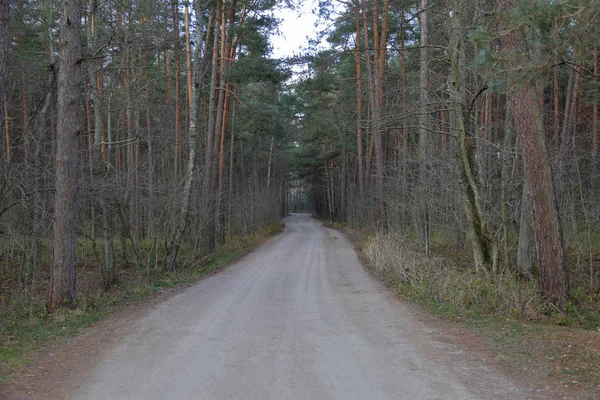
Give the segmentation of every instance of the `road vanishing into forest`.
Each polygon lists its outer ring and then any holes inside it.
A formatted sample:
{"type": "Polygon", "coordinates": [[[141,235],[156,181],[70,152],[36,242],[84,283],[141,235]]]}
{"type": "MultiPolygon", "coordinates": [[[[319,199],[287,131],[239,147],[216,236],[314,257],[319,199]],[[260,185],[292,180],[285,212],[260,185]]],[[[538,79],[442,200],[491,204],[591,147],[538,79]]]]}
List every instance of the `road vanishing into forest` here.
{"type": "Polygon", "coordinates": [[[89,400],[110,399],[233,399],[254,400],[277,399],[407,399],[527,399],[526,392],[510,382],[480,360],[471,360],[469,353],[441,340],[442,333],[420,321],[412,310],[364,271],[350,242],[337,231],[327,228],[307,214],[294,214],[286,219],[286,230],[234,265],[157,305],[134,323],[127,335],[98,362],[90,374],[68,398],[89,400]]]}

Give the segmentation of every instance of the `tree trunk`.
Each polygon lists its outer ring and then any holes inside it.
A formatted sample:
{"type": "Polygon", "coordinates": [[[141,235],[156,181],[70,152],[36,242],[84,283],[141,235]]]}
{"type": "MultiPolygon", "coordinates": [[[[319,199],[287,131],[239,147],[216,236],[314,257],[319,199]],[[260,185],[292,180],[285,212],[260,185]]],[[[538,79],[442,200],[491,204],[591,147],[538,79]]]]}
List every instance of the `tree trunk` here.
{"type": "MultiPolygon", "coordinates": [[[[388,1],[384,1],[383,20],[383,32],[379,35],[379,12],[374,2],[373,19],[373,54],[372,61],[370,56],[367,17],[367,9],[365,0],[361,0],[363,25],[364,43],[368,81],[371,117],[371,135],[372,145],[369,152],[374,151],[376,172],[375,184],[376,222],[377,230],[387,231],[387,219],[386,215],[384,181],[385,177],[383,143],[382,139],[384,127],[382,123],[383,111],[383,84],[387,36],[387,11],[389,7],[388,1]]],[[[371,156],[367,164],[367,171],[370,167],[371,156]]]]}
{"type": "Polygon", "coordinates": [[[531,194],[533,221],[537,246],[540,286],[542,295],[545,299],[561,308],[569,297],[569,286],[562,234],[562,230],[556,198],[553,178],[546,146],[540,111],[536,103],[535,87],[530,84],[511,94],[515,115],[516,128],[522,143],[526,178],[531,194]]]}
{"type": "Polygon", "coordinates": [[[205,251],[209,252],[213,250],[215,245],[215,223],[214,218],[215,190],[216,190],[213,179],[215,166],[214,163],[216,155],[214,149],[216,127],[217,107],[216,102],[217,98],[219,63],[219,48],[221,28],[221,17],[223,2],[222,0],[217,0],[215,12],[215,21],[213,29],[213,41],[212,56],[210,92],[208,104],[208,118],[205,151],[205,165],[204,188],[203,193],[205,201],[204,211],[208,217],[206,225],[203,230],[203,242],[205,251]]]}
{"type": "Polygon", "coordinates": [[[175,38],[173,54],[174,54],[174,64],[173,66],[175,78],[175,115],[174,119],[175,125],[175,135],[176,139],[175,144],[175,158],[174,167],[175,176],[178,176],[182,170],[183,166],[183,155],[182,148],[183,142],[181,124],[181,112],[180,79],[180,53],[179,10],[179,4],[178,0],[172,0],[173,24],[173,33],[175,38]]]}
{"type": "Polygon", "coordinates": [[[360,14],[359,1],[355,0],[355,27],[356,31],[355,46],[356,47],[355,54],[357,105],[356,111],[357,139],[357,160],[359,196],[362,204],[365,189],[363,145],[362,112],[362,75],[361,66],[362,62],[361,55],[361,40],[360,35],[361,31],[360,26],[360,14]]]}
{"type": "MultiPolygon", "coordinates": [[[[97,22],[98,17],[97,13],[99,5],[97,0],[90,0],[88,7],[89,16],[87,30],[88,48],[92,56],[97,57],[91,64],[92,69],[91,90],[91,95],[94,106],[94,143],[92,151],[92,170],[100,170],[103,165],[107,176],[112,174],[113,168],[111,168],[108,160],[103,161],[103,140],[102,136],[103,126],[103,99],[101,95],[102,84],[101,75],[101,70],[103,67],[103,59],[97,52],[97,22]]],[[[114,244],[113,233],[114,205],[110,206],[112,194],[103,192],[98,194],[102,215],[102,223],[104,246],[104,261],[101,269],[103,280],[103,285],[105,289],[109,288],[116,282],[116,276],[114,252],[114,244]]]]}
{"type": "Polygon", "coordinates": [[[506,112],[504,130],[504,138],[502,151],[501,190],[501,204],[502,226],[502,260],[504,269],[508,269],[510,266],[509,241],[509,205],[512,179],[514,170],[514,163],[512,160],[511,150],[514,144],[513,113],[509,102],[506,107],[506,112]]]}
{"type": "Polygon", "coordinates": [[[116,274],[114,244],[113,233],[114,221],[114,206],[106,203],[110,200],[105,195],[105,199],[101,201],[103,228],[104,252],[104,261],[102,265],[101,271],[104,289],[107,290],[115,283],[117,279],[116,274]]]}
{"type": "MultiPolygon", "coordinates": [[[[533,222],[537,251],[540,290],[543,298],[561,309],[569,298],[569,284],[565,257],[561,224],[555,191],[555,187],[546,144],[541,112],[539,106],[534,82],[524,80],[521,76],[522,67],[517,62],[509,61],[509,66],[513,73],[509,78],[509,100],[512,104],[515,118],[515,127],[522,144],[523,159],[526,179],[530,192],[533,222]]],[[[522,27],[510,30],[500,38],[501,48],[527,55],[527,48],[522,27]]],[[[513,0],[496,0],[497,8],[504,11],[510,10],[513,5],[513,0]]]]}
{"type": "Polygon", "coordinates": [[[523,186],[522,195],[522,202],[519,229],[517,256],[517,267],[520,274],[526,277],[530,276],[533,269],[533,249],[534,233],[532,227],[531,204],[530,194],[527,182],[525,182],[523,186]]]}
{"type": "Polygon", "coordinates": [[[429,77],[428,70],[428,37],[429,33],[428,28],[428,0],[421,0],[420,21],[420,56],[419,79],[419,148],[418,157],[419,167],[418,190],[418,199],[415,205],[415,230],[420,241],[424,244],[426,254],[428,254],[429,247],[428,224],[428,204],[427,200],[428,196],[427,192],[428,170],[427,156],[429,139],[428,124],[429,115],[428,98],[429,77]]]}
{"type": "Polygon", "coordinates": [[[37,258],[41,240],[43,203],[41,193],[43,189],[44,181],[43,175],[41,171],[42,167],[41,157],[42,145],[48,124],[47,123],[47,116],[51,103],[53,89],[51,81],[51,86],[45,98],[43,106],[39,114],[38,128],[34,139],[33,168],[32,179],[34,183],[34,193],[32,197],[32,207],[33,205],[31,244],[30,249],[28,262],[27,275],[25,279],[26,286],[30,286],[35,282],[37,258]]]}
{"type": "MultiPolygon", "coordinates": [[[[384,81],[386,57],[387,33],[387,18],[389,6],[389,2],[384,0],[382,15],[382,31],[379,36],[377,32],[378,24],[378,18],[374,20],[374,43],[376,48],[374,53],[378,56],[374,58],[376,71],[375,74],[375,88],[376,92],[375,96],[376,100],[374,112],[374,127],[373,131],[375,148],[376,168],[377,173],[376,182],[376,219],[378,231],[387,231],[388,227],[385,199],[385,154],[383,146],[383,137],[386,129],[384,125],[384,114],[385,112],[383,99],[384,91],[384,81]]],[[[377,9],[377,4],[375,1],[375,12],[377,9]]],[[[378,13],[376,11],[374,15],[378,17],[378,13]]]]}
{"type": "MultiPolygon", "coordinates": [[[[236,112],[236,104],[234,101],[232,112],[232,127],[230,139],[230,151],[229,170],[228,193],[227,211],[228,217],[227,216],[228,226],[228,239],[231,240],[233,236],[232,231],[232,218],[233,196],[234,167],[235,124],[236,112]]],[[[234,94],[236,89],[234,86],[234,94]]]]}
{"type": "Polygon", "coordinates": [[[57,111],[56,188],[53,231],[53,256],[49,300],[50,308],[63,306],[75,308],[76,282],[77,215],[77,203],[78,185],[77,181],[78,159],[78,136],[81,130],[81,125],[79,111],[81,91],[81,3],[77,0],[61,0],[61,11],[59,35],[60,57],[60,64],[58,76],[58,106],[57,111]]]}
{"type": "MultiPolygon", "coordinates": [[[[7,74],[9,45],[9,0],[0,0],[0,130],[3,130],[5,125],[5,110],[6,90],[5,90],[7,74]]],[[[0,138],[0,194],[1,196],[4,190],[5,170],[5,160],[3,146],[4,140],[0,138]]]]}
{"type": "MultiPolygon", "coordinates": [[[[200,7],[196,1],[195,4],[197,41],[196,52],[192,65],[193,84],[191,90],[192,97],[190,106],[189,127],[188,137],[189,143],[187,167],[185,173],[180,215],[181,219],[177,230],[175,236],[172,241],[167,259],[167,267],[170,272],[175,272],[178,253],[188,223],[189,215],[189,207],[196,166],[196,156],[200,141],[198,138],[198,90],[203,87],[203,83],[198,71],[200,50],[203,40],[203,18],[198,17],[201,13],[200,7]]],[[[186,16],[190,12],[186,3],[185,10],[186,16]]]]}
{"type": "MultiPolygon", "coordinates": [[[[593,101],[593,115],[592,119],[593,123],[592,157],[591,172],[592,173],[591,182],[592,189],[597,188],[599,174],[597,170],[598,166],[598,157],[600,133],[599,120],[598,122],[599,102],[597,96],[593,101]]],[[[599,61],[598,63],[599,44],[597,38],[594,45],[593,58],[593,72],[595,77],[598,77],[599,71],[598,67],[599,61]]]]}
{"type": "Polygon", "coordinates": [[[486,221],[481,196],[481,191],[474,173],[474,147],[469,133],[468,120],[468,112],[466,101],[464,73],[465,65],[463,44],[464,46],[461,9],[461,0],[456,0],[451,20],[450,59],[451,72],[450,79],[450,98],[454,106],[454,119],[457,143],[456,157],[458,169],[462,205],[466,216],[466,228],[471,241],[476,271],[481,272],[493,262],[492,252],[493,248],[491,241],[486,232],[486,221]]]}
{"type": "Polygon", "coordinates": [[[235,50],[229,52],[232,46],[233,36],[233,25],[235,24],[236,10],[236,1],[233,0],[230,7],[229,28],[225,14],[225,10],[222,6],[221,37],[221,60],[219,78],[219,96],[215,132],[214,152],[218,155],[218,169],[215,167],[214,185],[216,186],[216,200],[214,216],[215,222],[215,244],[222,244],[225,238],[224,197],[226,149],[226,139],[229,115],[230,96],[227,75],[235,50]]]}
{"type": "Polygon", "coordinates": [[[192,99],[192,82],[193,78],[192,65],[191,39],[190,30],[190,23],[189,6],[187,0],[185,3],[184,20],[185,42],[185,66],[186,88],[186,110],[185,108],[186,121],[185,130],[189,130],[190,118],[190,110],[192,99]]]}

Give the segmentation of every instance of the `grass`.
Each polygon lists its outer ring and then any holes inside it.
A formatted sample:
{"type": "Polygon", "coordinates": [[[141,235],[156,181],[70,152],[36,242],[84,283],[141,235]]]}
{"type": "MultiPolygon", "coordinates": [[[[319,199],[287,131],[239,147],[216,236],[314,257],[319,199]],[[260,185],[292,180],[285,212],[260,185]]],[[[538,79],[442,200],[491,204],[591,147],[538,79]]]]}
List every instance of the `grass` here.
{"type": "Polygon", "coordinates": [[[520,371],[537,371],[540,378],[549,378],[561,386],[596,391],[596,396],[600,394],[600,331],[584,330],[573,327],[559,326],[538,321],[526,321],[514,319],[488,318],[479,318],[466,321],[470,328],[478,332],[481,336],[490,338],[486,346],[488,351],[495,355],[508,372],[520,371]]]}
{"type": "MultiPolygon", "coordinates": [[[[195,255],[190,246],[182,246],[179,266],[176,273],[168,273],[163,266],[164,255],[156,252],[149,243],[140,243],[138,251],[149,261],[138,265],[122,260],[118,270],[119,282],[107,291],[101,290],[100,266],[94,256],[94,250],[86,243],[80,243],[77,283],[78,287],[77,310],[59,310],[49,314],[46,305],[46,297],[49,278],[49,264],[40,263],[36,284],[31,288],[23,289],[20,283],[18,263],[18,257],[4,262],[0,267],[0,382],[7,379],[13,371],[22,368],[31,352],[43,349],[49,342],[76,335],[111,313],[120,309],[125,305],[144,300],[168,288],[174,288],[193,283],[218,271],[248,253],[268,237],[280,232],[283,228],[283,222],[279,221],[264,228],[262,232],[234,238],[208,255],[195,255]],[[159,262],[154,259],[158,255],[159,262]]],[[[48,254],[42,254],[39,260],[49,260],[48,254]]],[[[47,253],[48,246],[43,246],[47,253]]]]}
{"type": "Polygon", "coordinates": [[[425,257],[410,240],[402,236],[386,235],[374,235],[364,238],[361,244],[361,254],[364,260],[376,275],[394,285],[402,295],[428,307],[432,311],[450,316],[506,315],[519,318],[532,318],[540,313],[543,302],[539,297],[534,282],[520,281],[509,273],[501,275],[487,274],[475,274],[473,270],[450,259],[440,256],[425,257]]]}
{"type": "MultiPolygon", "coordinates": [[[[440,242],[427,257],[413,240],[402,235],[384,234],[370,234],[339,225],[328,223],[332,227],[344,230],[358,248],[360,258],[369,271],[390,287],[395,289],[400,296],[423,307],[429,312],[444,319],[460,322],[462,327],[475,332],[483,338],[486,348],[508,373],[519,374],[526,373],[529,379],[541,382],[548,381],[560,388],[589,391],[580,398],[600,398],[600,293],[594,291],[593,286],[573,285],[571,291],[571,299],[562,312],[544,302],[539,295],[536,281],[519,279],[509,272],[501,275],[487,274],[475,274],[471,265],[469,253],[457,253],[455,249],[440,242]]],[[[571,267],[571,282],[590,281],[576,274],[590,271],[571,267]]]]}
{"type": "MultiPolygon", "coordinates": [[[[412,240],[401,235],[385,234],[375,234],[368,236],[363,236],[359,244],[361,257],[375,275],[392,285],[396,286],[400,294],[427,307],[433,312],[449,316],[472,317],[506,317],[522,320],[593,330],[600,328],[600,294],[580,287],[572,288],[571,299],[565,306],[564,312],[560,312],[545,302],[539,295],[536,281],[521,279],[510,271],[500,274],[485,273],[477,275],[465,256],[451,257],[439,250],[426,257],[412,240]]],[[[571,281],[576,281],[576,277],[572,277],[571,281]]]]}

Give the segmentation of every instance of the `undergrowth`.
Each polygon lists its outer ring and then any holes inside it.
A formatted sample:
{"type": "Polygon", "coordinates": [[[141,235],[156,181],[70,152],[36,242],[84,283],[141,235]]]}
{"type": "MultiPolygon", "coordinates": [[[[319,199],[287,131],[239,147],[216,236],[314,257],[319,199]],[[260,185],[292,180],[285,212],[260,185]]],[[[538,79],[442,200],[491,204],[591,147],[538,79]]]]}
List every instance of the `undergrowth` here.
{"type": "Polygon", "coordinates": [[[434,256],[426,257],[412,246],[408,239],[401,236],[385,235],[375,235],[366,238],[362,244],[362,253],[368,264],[377,275],[393,282],[402,294],[429,305],[441,312],[453,315],[509,315],[519,317],[534,317],[541,312],[543,303],[537,292],[535,283],[520,281],[509,273],[499,275],[487,274],[475,274],[472,270],[456,264],[450,259],[434,256]]]}
{"type": "Polygon", "coordinates": [[[574,267],[570,268],[571,298],[563,313],[544,303],[539,295],[536,280],[517,279],[512,271],[501,274],[475,274],[470,255],[440,241],[436,243],[429,255],[425,255],[413,238],[395,234],[372,234],[324,221],[330,227],[343,230],[357,246],[363,263],[369,271],[404,297],[422,306],[435,315],[461,322],[460,326],[484,338],[483,345],[509,374],[526,373],[531,379],[560,388],[567,388],[581,394],[564,398],[599,398],[600,390],[600,299],[593,285],[584,286],[578,283],[585,280],[587,271],[574,267]]]}
{"type": "Polygon", "coordinates": [[[264,238],[280,232],[283,228],[283,220],[265,227],[260,233],[234,238],[208,255],[195,254],[191,247],[182,246],[177,272],[172,274],[164,268],[164,255],[153,251],[151,244],[141,243],[137,251],[144,255],[143,262],[135,262],[119,259],[118,282],[107,291],[101,289],[100,265],[94,254],[94,249],[87,249],[86,244],[80,244],[77,278],[77,310],[60,310],[50,313],[46,305],[50,266],[46,263],[40,263],[34,285],[28,288],[23,288],[19,275],[18,260],[5,260],[0,267],[0,383],[11,371],[21,366],[30,351],[39,349],[51,340],[76,335],[82,330],[125,305],[147,298],[165,289],[190,284],[214,273],[255,248],[264,238]]]}
{"type": "Polygon", "coordinates": [[[444,256],[434,253],[427,256],[417,247],[412,239],[400,235],[386,234],[375,234],[361,238],[360,245],[361,256],[373,273],[391,285],[396,286],[402,295],[429,307],[432,311],[450,316],[471,317],[507,317],[522,320],[536,320],[554,324],[563,325],[595,330],[600,326],[600,296],[577,288],[572,289],[571,298],[562,313],[548,304],[540,297],[535,279],[520,279],[511,271],[499,274],[486,273],[477,275],[468,262],[460,262],[455,258],[444,256]]]}

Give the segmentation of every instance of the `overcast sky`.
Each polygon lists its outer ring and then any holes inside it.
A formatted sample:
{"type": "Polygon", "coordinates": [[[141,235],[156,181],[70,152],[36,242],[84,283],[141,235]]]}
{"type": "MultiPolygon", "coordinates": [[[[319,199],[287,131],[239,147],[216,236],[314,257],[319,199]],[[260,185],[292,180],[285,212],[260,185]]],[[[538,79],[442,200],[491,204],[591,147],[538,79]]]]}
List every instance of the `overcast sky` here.
{"type": "Polygon", "coordinates": [[[277,9],[274,14],[277,18],[282,20],[280,26],[281,36],[274,35],[271,39],[273,46],[273,57],[278,58],[287,57],[302,53],[308,49],[308,38],[312,38],[316,37],[317,28],[315,28],[315,24],[318,20],[318,16],[312,13],[312,8],[318,6],[318,1],[312,0],[300,1],[301,5],[295,10],[283,9],[277,9]]]}

